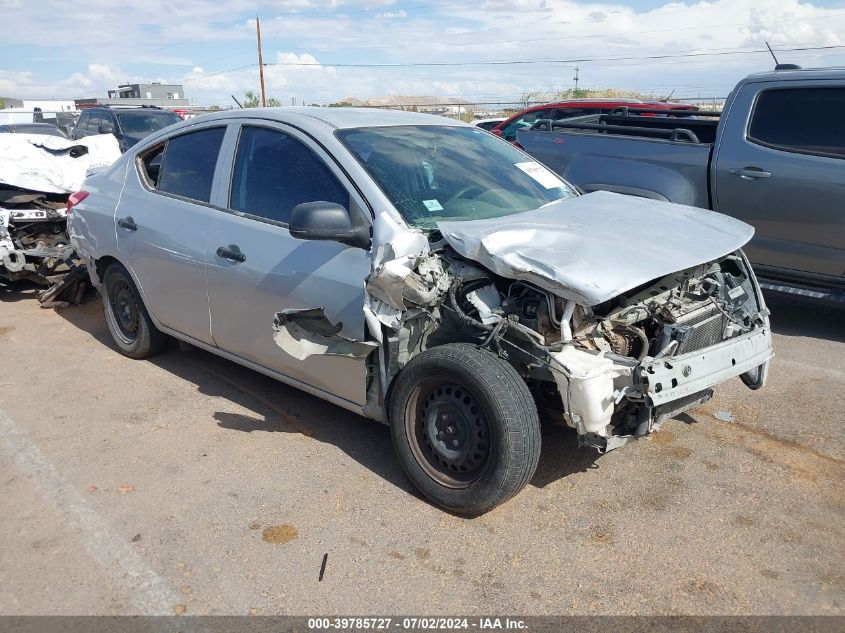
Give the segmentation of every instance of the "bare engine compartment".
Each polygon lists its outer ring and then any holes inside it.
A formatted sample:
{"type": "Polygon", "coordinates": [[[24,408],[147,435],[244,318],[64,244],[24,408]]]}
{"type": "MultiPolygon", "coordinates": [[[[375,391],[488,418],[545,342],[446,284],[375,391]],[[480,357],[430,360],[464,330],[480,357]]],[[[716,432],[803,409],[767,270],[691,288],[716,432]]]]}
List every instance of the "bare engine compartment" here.
{"type": "Polygon", "coordinates": [[[61,279],[70,268],[73,250],[69,243],[66,231],[66,196],[16,190],[2,189],[0,193],[0,276],[10,281],[26,279],[41,285],[49,285],[61,279]]]}
{"type": "Polygon", "coordinates": [[[467,339],[467,326],[474,332],[474,342],[506,358],[529,383],[541,408],[557,413],[556,418],[578,430],[580,442],[606,451],[625,442],[618,439],[642,435],[656,429],[667,416],[709,398],[713,391],[697,393],[672,406],[653,407],[646,394],[647,374],[643,368],[650,362],[665,361],[701,350],[750,332],[764,325],[767,312],[761,307],[747,262],[740,252],[648,282],[602,304],[589,306],[566,300],[532,284],[500,277],[458,258],[446,248],[441,253],[454,279],[442,311],[442,322],[426,342],[430,345],[467,339]]]}

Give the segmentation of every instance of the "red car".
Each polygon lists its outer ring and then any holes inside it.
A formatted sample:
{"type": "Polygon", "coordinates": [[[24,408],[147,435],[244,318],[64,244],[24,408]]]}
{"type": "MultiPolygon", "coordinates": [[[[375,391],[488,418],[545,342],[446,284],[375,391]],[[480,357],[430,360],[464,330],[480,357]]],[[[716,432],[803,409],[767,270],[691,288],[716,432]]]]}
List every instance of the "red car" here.
{"type": "Polygon", "coordinates": [[[594,114],[605,114],[624,106],[630,109],[661,110],[669,111],[676,110],[698,110],[694,105],[661,102],[646,102],[629,99],[574,99],[565,101],[535,106],[522,111],[512,116],[493,128],[491,132],[511,142],[515,141],[517,130],[533,125],[539,119],[561,119],[594,114]]]}

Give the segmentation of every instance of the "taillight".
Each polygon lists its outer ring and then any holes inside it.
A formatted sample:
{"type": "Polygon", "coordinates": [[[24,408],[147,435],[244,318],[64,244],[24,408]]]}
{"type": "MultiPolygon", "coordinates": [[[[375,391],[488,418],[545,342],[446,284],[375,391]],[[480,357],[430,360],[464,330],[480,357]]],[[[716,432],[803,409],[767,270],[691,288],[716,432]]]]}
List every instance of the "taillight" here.
{"type": "Polygon", "coordinates": [[[493,134],[500,137],[502,136],[502,130],[500,129],[494,128],[492,131],[493,134]]]}
{"type": "Polygon", "coordinates": [[[88,197],[89,193],[85,191],[79,191],[70,195],[67,202],[66,211],[69,215],[72,211],[72,208],[80,203],[88,197]]]}
{"type": "Polygon", "coordinates": [[[516,146],[516,148],[524,151],[524,147],[517,141],[513,141],[512,143],[515,148],[516,146]]]}

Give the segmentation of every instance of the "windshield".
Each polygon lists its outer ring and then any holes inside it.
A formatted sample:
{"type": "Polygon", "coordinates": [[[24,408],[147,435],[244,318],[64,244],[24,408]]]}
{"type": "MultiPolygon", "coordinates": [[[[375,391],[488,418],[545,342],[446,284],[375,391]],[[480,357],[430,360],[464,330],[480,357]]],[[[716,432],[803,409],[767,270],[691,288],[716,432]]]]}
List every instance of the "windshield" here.
{"type": "Polygon", "coordinates": [[[179,116],[171,112],[159,111],[155,112],[143,111],[120,112],[117,115],[123,133],[131,136],[148,135],[172,124],[182,120],[179,116]]]}
{"type": "Polygon", "coordinates": [[[577,195],[574,189],[545,167],[498,138],[478,128],[443,126],[398,126],[391,127],[357,128],[337,131],[337,136],[361,163],[409,224],[426,229],[433,229],[439,220],[472,220],[505,216],[532,210],[556,200],[577,195]]]}

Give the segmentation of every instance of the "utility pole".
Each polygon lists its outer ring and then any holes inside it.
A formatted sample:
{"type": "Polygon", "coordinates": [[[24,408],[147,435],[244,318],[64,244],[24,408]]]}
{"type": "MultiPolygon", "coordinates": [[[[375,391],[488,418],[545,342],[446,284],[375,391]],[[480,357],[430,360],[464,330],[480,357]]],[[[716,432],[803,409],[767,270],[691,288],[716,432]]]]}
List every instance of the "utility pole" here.
{"type": "Polygon", "coordinates": [[[260,81],[261,103],[262,107],[266,107],[265,85],[264,78],[263,63],[261,42],[260,23],[258,16],[256,16],[257,41],[258,51],[258,58],[260,81]]]}
{"type": "Polygon", "coordinates": [[[577,97],[578,88],[579,76],[579,68],[577,65],[575,68],[575,74],[574,78],[575,86],[575,91],[577,97]]]}

